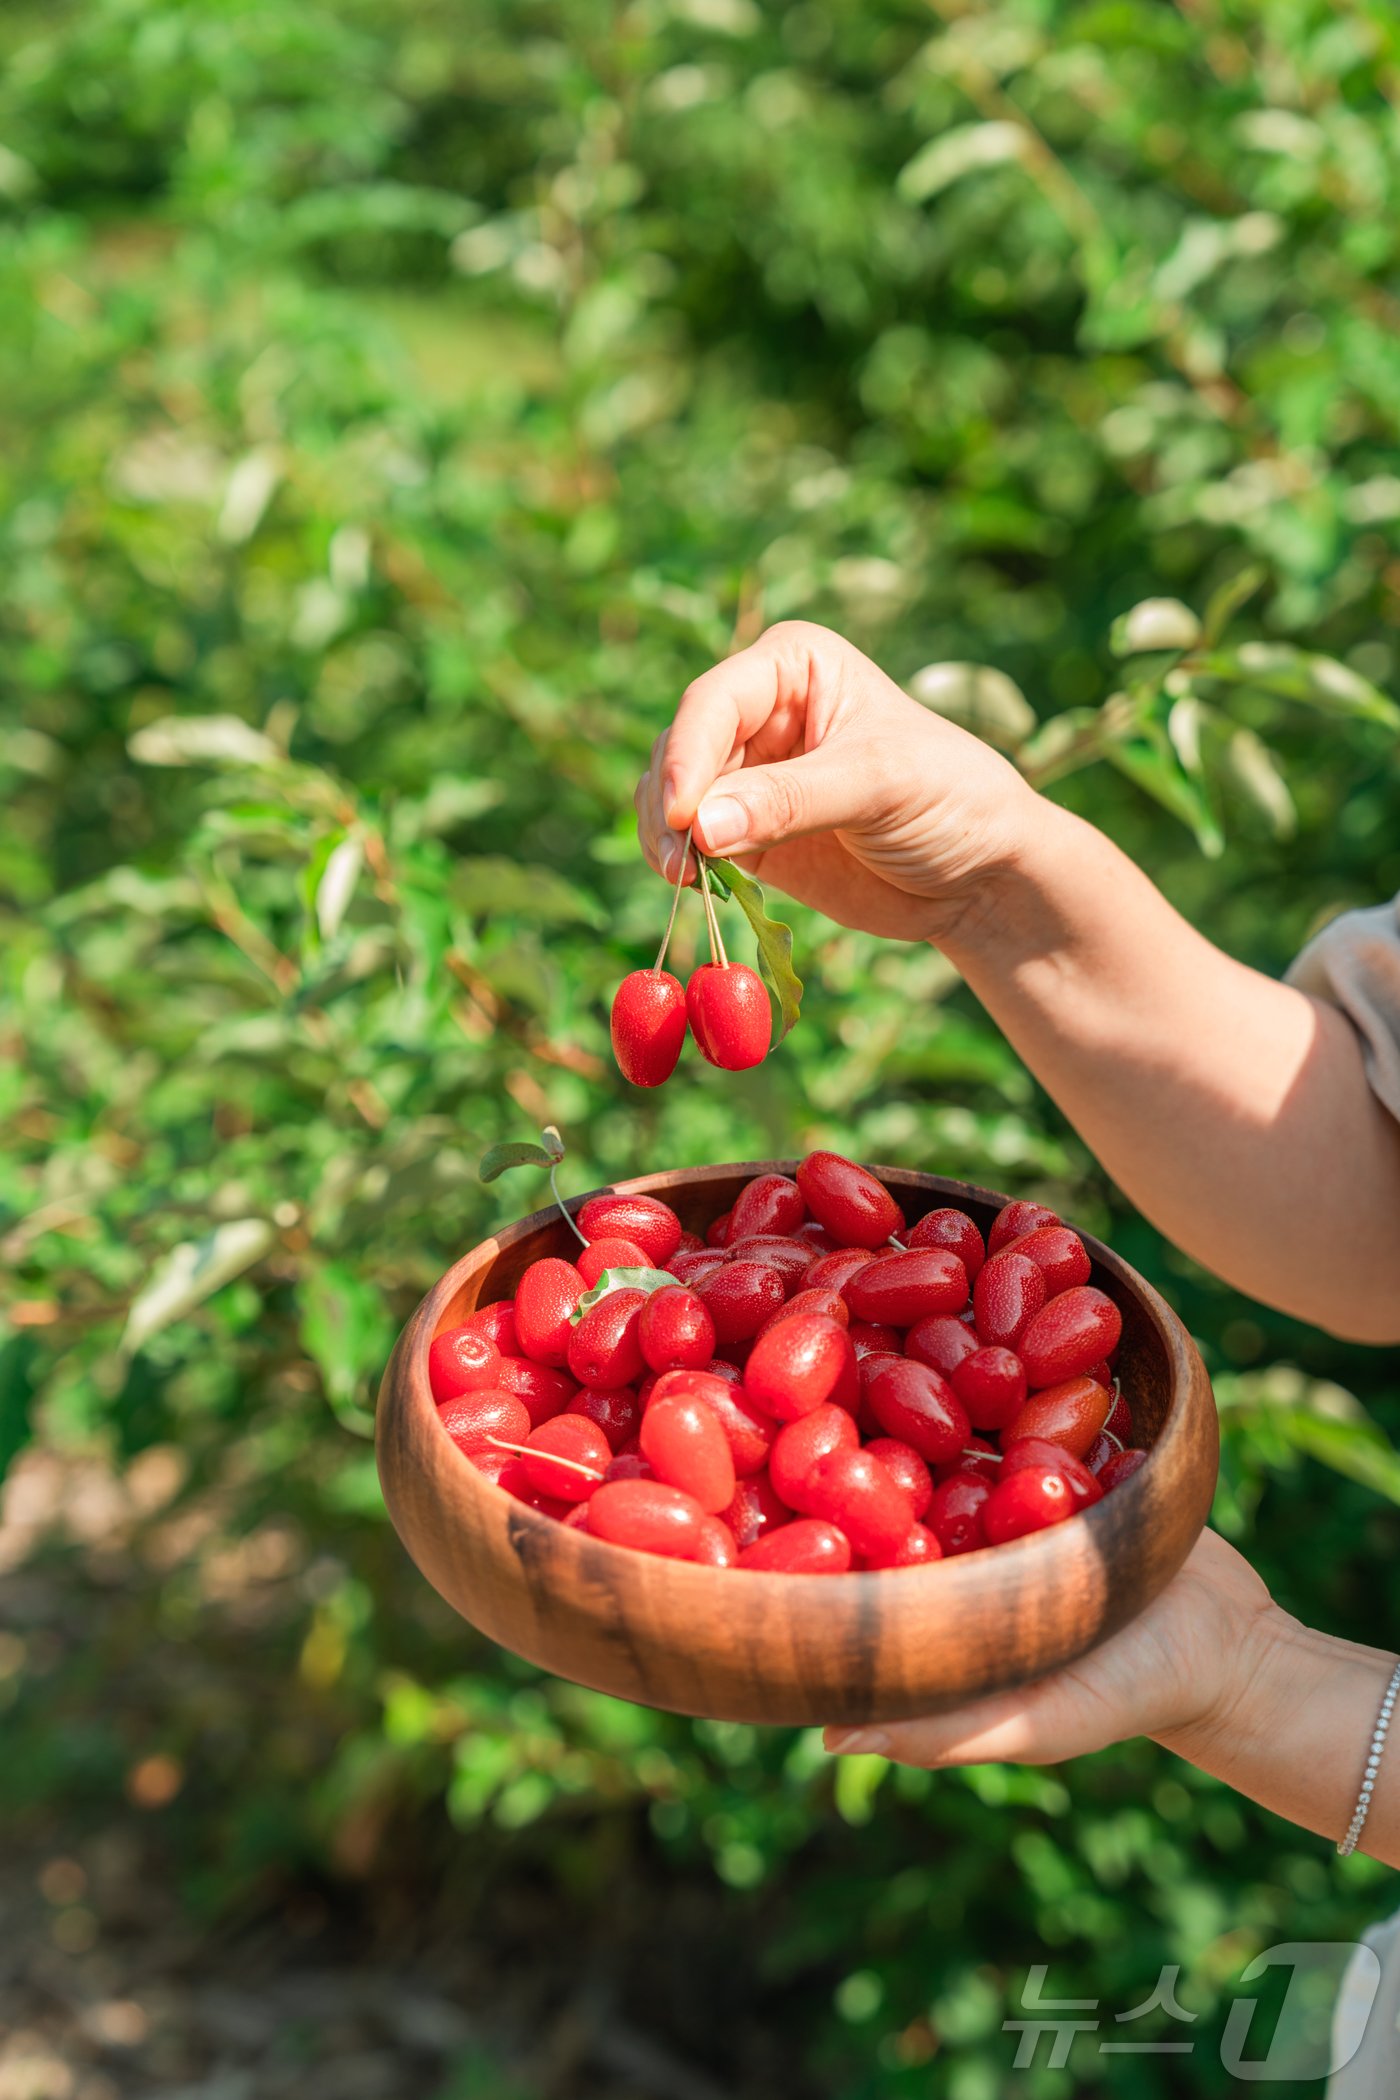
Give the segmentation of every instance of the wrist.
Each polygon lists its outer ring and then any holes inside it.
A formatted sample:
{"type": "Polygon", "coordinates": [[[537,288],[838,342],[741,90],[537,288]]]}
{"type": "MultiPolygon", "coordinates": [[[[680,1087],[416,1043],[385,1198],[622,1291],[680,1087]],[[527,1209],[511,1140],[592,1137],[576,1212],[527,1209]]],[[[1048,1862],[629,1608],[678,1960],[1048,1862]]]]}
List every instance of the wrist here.
{"type": "Polygon", "coordinates": [[[1079,931],[1079,899],[1096,893],[1089,866],[1116,851],[1094,828],[1024,784],[1002,818],[1003,842],[989,853],[962,897],[946,908],[930,937],[966,977],[1012,974],[1025,964],[1055,960],[1073,946],[1079,931]]]}
{"type": "Polygon", "coordinates": [[[1247,1760],[1258,1745],[1266,1743],[1289,1707],[1297,1703],[1300,1680],[1316,1662],[1318,1646],[1327,1644],[1327,1637],[1305,1626],[1272,1601],[1236,1623],[1227,1662],[1220,1679],[1203,1700],[1165,1726],[1150,1731],[1151,1739],[1198,1767],[1226,1777],[1232,1763],[1247,1760]]]}

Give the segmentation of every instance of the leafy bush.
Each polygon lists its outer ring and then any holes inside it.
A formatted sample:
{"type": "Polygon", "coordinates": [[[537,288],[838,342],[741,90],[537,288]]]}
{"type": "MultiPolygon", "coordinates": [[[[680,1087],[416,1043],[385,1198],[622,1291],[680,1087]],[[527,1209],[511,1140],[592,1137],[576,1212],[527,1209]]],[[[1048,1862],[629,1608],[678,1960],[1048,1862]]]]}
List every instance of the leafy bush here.
{"type": "MultiPolygon", "coordinates": [[[[191,1893],[213,1911],[305,1872],[386,1873],[392,1836],[446,1813],[501,1874],[551,1876],[584,1920],[608,1906],[620,1859],[639,1894],[690,1877],[754,1979],[753,2019],[789,2034],[813,2092],[923,2094],[938,2054],[952,2099],[1069,2093],[1068,2072],[1011,2073],[1000,2023],[1025,1963],[1049,1958],[1065,1992],[1130,2006],[1177,1960],[1209,2028],[1248,1955],[1277,1938],[1347,1936],[1382,1900],[1375,1868],[1322,1866],[1320,1848],[1138,1744],[1061,1773],[833,1771],[811,1739],[687,1724],[544,1682],[448,1622],[386,1534],[368,1444],[376,1379],[398,1324],[448,1260],[521,1202],[473,1177],[486,1145],[559,1122],[578,1188],[654,1164],[782,1154],[820,1143],[1044,1196],[1121,1246],[1183,1309],[1216,1372],[1227,1437],[1219,1517],[1302,1616],[1365,1637],[1394,1605],[1400,1469],[1384,1433],[1392,1367],[1241,1301],[1163,1246],[1113,1191],[936,954],[876,945],[796,913],[809,987],[802,1026],[766,1067],[732,1080],[694,1063],[655,1100],[628,1093],[606,1054],[610,986],[652,952],[665,900],[637,863],[630,786],[687,678],[774,618],[839,626],[931,703],[972,715],[1036,777],[1114,834],[1214,939],[1273,970],[1329,912],[1400,888],[1395,764],[1400,163],[1391,108],[1400,32],[1388,7],[1295,0],[835,4],[442,0],[95,0],[87,8],[10,14],[0,112],[0,576],[4,1110],[0,1187],[8,1322],[0,1358],[0,1451],[101,1448],[148,1490],[98,1639],[14,1664],[12,1814],[96,1812],[151,1741],[191,1772],[171,1821],[191,1893]]],[[[1140,2066],[1144,2095],[1187,2091],[1165,2057],[1140,2066]]],[[[680,2038],[719,2064],[724,2040],[675,2014],[680,2038]]]]}

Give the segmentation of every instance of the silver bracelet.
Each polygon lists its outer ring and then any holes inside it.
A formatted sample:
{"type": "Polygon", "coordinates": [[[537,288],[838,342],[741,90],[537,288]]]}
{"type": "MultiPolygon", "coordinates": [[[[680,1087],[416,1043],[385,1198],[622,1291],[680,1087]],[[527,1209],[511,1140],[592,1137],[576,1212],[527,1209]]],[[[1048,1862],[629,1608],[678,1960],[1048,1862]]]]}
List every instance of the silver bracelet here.
{"type": "Polygon", "coordinates": [[[1394,1707],[1400,1692],[1400,1662],[1391,1677],[1380,1710],[1371,1743],[1359,1796],[1353,1816],[1345,1836],[1336,1848],[1339,1855],[1348,1856],[1355,1850],[1366,1821],[1394,1707]]]}

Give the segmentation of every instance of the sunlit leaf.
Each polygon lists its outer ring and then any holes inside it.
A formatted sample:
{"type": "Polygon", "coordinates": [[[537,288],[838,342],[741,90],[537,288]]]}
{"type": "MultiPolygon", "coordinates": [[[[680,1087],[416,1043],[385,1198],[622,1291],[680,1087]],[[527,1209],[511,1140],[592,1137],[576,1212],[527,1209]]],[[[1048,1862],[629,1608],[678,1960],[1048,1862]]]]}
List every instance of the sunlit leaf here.
{"type": "Polygon", "coordinates": [[[1031,148],[1031,137],[1023,127],[1011,121],[996,120],[953,127],[927,143],[901,171],[896,186],[907,202],[925,202],[968,173],[1026,161],[1031,148]]]}
{"type": "Polygon", "coordinates": [[[1037,716],[1018,686],[998,668],[968,663],[948,662],[928,665],[916,672],[907,684],[911,696],[921,704],[955,722],[1002,749],[1015,752],[1037,728],[1037,716]]]}
{"type": "Polygon", "coordinates": [[[1233,652],[1214,652],[1199,659],[1195,667],[1197,674],[1298,702],[1320,712],[1374,721],[1396,730],[1400,727],[1400,707],[1362,674],[1330,657],[1309,653],[1286,644],[1246,643],[1233,652]]]}
{"type": "Polygon", "coordinates": [[[340,926],[352,897],[364,862],[363,840],[357,834],[349,834],[340,840],[330,854],[316,890],[315,907],[317,922],[322,938],[328,941],[333,939],[340,926]]]}
{"type": "Polygon", "coordinates": [[[518,1141],[498,1144],[490,1148],[481,1158],[478,1168],[478,1179],[484,1183],[490,1183],[507,1170],[525,1165],[548,1168],[560,1156],[541,1145],[518,1141]]]}
{"type": "Polygon", "coordinates": [[[248,1217],[222,1223],[197,1241],[181,1242],[165,1256],[131,1304],[120,1344],[127,1355],[143,1347],[153,1336],[180,1319],[262,1258],[276,1238],[272,1225],[262,1218],[248,1217]]]}
{"type": "Polygon", "coordinates": [[[223,714],[206,716],[168,716],[152,722],[134,732],[127,741],[131,757],[145,765],[180,766],[204,764],[250,767],[271,767],[283,763],[283,754],[271,739],[236,716],[223,714]]]}
{"type": "Polygon", "coordinates": [[[1178,600],[1167,598],[1143,600],[1113,622],[1110,632],[1110,645],[1115,655],[1122,657],[1161,651],[1182,651],[1192,649],[1201,637],[1201,624],[1191,609],[1178,600]]]}
{"type": "Polygon", "coordinates": [[[569,1316],[570,1324],[577,1326],[589,1309],[613,1292],[625,1289],[641,1290],[649,1294],[668,1286],[679,1286],[679,1279],[668,1272],[648,1267],[621,1268],[603,1270],[597,1282],[584,1293],[569,1316]]]}

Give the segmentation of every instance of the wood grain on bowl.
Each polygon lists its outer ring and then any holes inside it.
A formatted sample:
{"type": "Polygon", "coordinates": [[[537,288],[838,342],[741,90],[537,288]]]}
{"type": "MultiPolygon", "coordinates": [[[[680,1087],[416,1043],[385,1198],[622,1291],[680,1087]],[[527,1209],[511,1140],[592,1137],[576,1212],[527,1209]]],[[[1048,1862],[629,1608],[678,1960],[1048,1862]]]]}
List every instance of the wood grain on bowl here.
{"type": "MultiPolygon", "coordinates": [[[[510,1296],[528,1263],[576,1244],[553,1208],[508,1227],[457,1262],[423,1300],[400,1337],[380,1388],[376,1452],[389,1515],[420,1570],[455,1610],[492,1639],[558,1675],[629,1700],[693,1715],[775,1724],[855,1723],[913,1716],[1037,1678],[1080,1655],[1140,1612],[1176,1573],[1206,1520],[1216,1479],[1219,1433],[1209,1379],[1189,1336],[1161,1297],[1111,1250],[1085,1235],[1096,1283],[1118,1302],[1124,1322],[1118,1369],[1133,1410],[1135,1439],[1152,1453],[1134,1476],[1081,1516],[1009,1544],[916,1568],[828,1577],[737,1573],[632,1552],[564,1526],[518,1502],[479,1473],[441,1431],[427,1376],[429,1342],[480,1305],[510,1296]]],[[[701,1232],[757,1173],[792,1173],[795,1161],[766,1161],[672,1171],[614,1185],[668,1201],[688,1228],[701,1232]]],[[[911,1219],[945,1204],[966,1208],[984,1232],[1006,1199],[981,1188],[905,1170],[874,1168],[911,1219]]]]}

